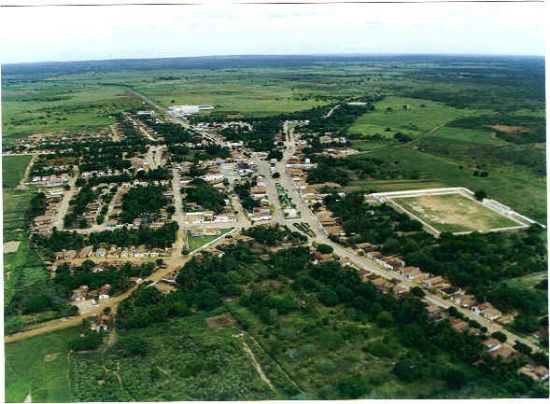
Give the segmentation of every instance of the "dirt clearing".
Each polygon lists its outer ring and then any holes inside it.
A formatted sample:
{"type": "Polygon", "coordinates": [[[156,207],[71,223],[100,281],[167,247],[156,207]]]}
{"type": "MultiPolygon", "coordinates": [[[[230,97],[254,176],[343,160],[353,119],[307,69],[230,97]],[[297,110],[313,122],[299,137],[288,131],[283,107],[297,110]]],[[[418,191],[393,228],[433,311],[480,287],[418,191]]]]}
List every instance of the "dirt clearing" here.
{"type": "Polygon", "coordinates": [[[54,353],[45,355],[44,360],[44,362],[50,362],[55,360],[61,354],[58,352],[54,353]]]}
{"type": "Polygon", "coordinates": [[[498,131],[505,133],[514,134],[530,132],[530,129],[522,126],[518,126],[506,125],[497,124],[488,126],[498,131]]]}
{"type": "Polygon", "coordinates": [[[217,329],[229,327],[233,327],[237,324],[235,320],[230,314],[225,313],[223,314],[217,315],[206,319],[206,324],[207,322],[208,326],[214,329],[217,329]]]}
{"type": "Polygon", "coordinates": [[[15,252],[17,251],[20,244],[20,241],[11,241],[3,244],[3,252],[6,253],[10,253],[15,252]]]}

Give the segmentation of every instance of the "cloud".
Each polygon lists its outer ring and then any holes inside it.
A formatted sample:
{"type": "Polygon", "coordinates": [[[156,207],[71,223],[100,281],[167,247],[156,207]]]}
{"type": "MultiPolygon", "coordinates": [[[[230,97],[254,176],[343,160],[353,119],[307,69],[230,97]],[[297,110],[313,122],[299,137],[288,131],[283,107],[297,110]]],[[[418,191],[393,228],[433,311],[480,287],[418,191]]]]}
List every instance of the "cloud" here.
{"type": "Polygon", "coordinates": [[[468,53],[543,54],[544,4],[522,3],[440,4],[335,4],[313,5],[240,5],[226,4],[191,6],[54,7],[38,8],[2,9],[0,27],[2,60],[6,62],[124,57],[188,56],[220,54],[344,53],[351,52],[395,53],[468,53]]]}

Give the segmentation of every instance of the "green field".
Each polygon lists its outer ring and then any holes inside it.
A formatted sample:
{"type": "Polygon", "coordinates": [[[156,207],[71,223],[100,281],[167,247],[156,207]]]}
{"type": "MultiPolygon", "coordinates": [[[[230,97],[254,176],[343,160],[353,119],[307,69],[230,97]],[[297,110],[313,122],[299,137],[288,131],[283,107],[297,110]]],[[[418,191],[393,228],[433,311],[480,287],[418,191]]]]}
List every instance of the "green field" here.
{"type": "Polygon", "coordinates": [[[78,335],[78,329],[72,328],[31,338],[18,342],[9,343],[5,345],[6,402],[23,402],[28,394],[32,394],[32,402],[72,402],[69,371],[70,355],[67,348],[67,340],[78,335]]]}
{"type": "Polygon", "coordinates": [[[479,113],[479,111],[453,108],[441,103],[428,100],[410,98],[393,96],[389,96],[380,102],[376,103],[376,111],[361,116],[349,129],[349,133],[365,136],[378,134],[388,138],[393,138],[394,134],[398,132],[414,137],[420,136],[433,129],[454,119],[479,113]]]}
{"type": "Polygon", "coordinates": [[[391,198],[391,200],[436,229],[441,232],[463,232],[472,231],[487,232],[493,229],[508,227],[518,226],[518,223],[497,213],[490,209],[471,199],[458,194],[447,194],[445,195],[426,195],[414,197],[401,197],[391,198]]]}
{"type": "Polygon", "coordinates": [[[92,131],[98,131],[115,122],[112,113],[123,111],[129,108],[138,108],[141,104],[138,98],[128,93],[124,88],[74,82],[70,81],[44,81],[32,83],[4,85],[2,93],[3,142],[7,144],[12,143],[16,140],[31,134],[45,134],[59,136],[69,133],[92,131]]]}
{"type": "Polygon", "coordinates": [[[191,236],[190,232],[187,232],[188,248],[189,252],[191,252],[216,239],[222,236],[232,230],[232,228],[225,229],[221,229],[220,235],[212,236],[196,236],[198,237],[191,236]]]}
{"type": "Polygon", "coordinates": [[[8,156],[2,157],[2,161],[3,189],[5,190],[13,188],[17,185],[23,176],[26,168],[32,158],[29,156],[8,156]]]}
{"type": "Polygon", "coordinates": [[[30,200],[33,194],[32,190],[26,189],[15,189],[24,174],[25,169],[29,163],[31,158],[28,156],[11,156],[2,158],[3,192],[3,228],[4,242],[15,240],[20,240],[24,234],[24,221],[25,213],[28,208],[30,200]]]}

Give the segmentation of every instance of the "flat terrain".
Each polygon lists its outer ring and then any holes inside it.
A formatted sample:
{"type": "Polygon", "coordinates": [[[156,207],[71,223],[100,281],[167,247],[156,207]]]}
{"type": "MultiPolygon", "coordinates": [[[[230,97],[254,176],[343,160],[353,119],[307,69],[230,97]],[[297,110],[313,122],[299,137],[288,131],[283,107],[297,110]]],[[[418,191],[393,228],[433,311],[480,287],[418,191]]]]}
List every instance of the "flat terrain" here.
{"type": "Polygon", "coordinates": [[[380,102],[376,103],[376,111],[366,114],[356,120],[349,130],[349,134],[360,134],[361,136],[376,135],[381,135],[387,138],[392,138],[398,132],[414,137],[420,136],[435,127],[448,122],[459,117],[469,116],[480,112],[464,109],[460,109],[451,107],[442,103],[421,99],[403,97],[389,96],[380,102]]]}
{"type": "MultiPolygon", "coordinates": [[[[546,178],[534,173],[526,167],[508,164],[504,158],[500,163],[495,163],[490,170],[488,177],[475,176],[476,164],[466,157],[462,159],[455,155],[430,153],[418,150],[414,145],[406,144],[402,147],[386,147],[375,150],[369,155],[389,163],[395,161],[402,170],[420,173],[422,180],[447,187],[463,186],[472,190],[485,190],[489,198],[494,199],[511,207],[515,210],[542,223],[546,223],[546,178]]],[[[374,181],[371,188],[371,181],[364,181],[361,188],[379,191],[395,191],[407,189],[417,189],[426,186],[417,184],[417,180],[407,181],[398,181],[393,187],[391,182],[380,182],[374,181]]]]}
{"type": "MultiPolygon", "coordinates": [[[[9,248],[4,255],[5,332],[23,340],[6,344],[7,401],[76,401],[272,400],[281,399],[524,397],[533,387],[515,378],[515,369],[471,367],[483,345],[446,330],[447,322],[427,323],[422,307],[403,295],[383,294],[335,262],[313,263],[310,249],[276,233],[274,228],[256,236],[256,242],[221,248],[222,254],[201,254],[197,262],[180,254],[187,240],[187,250],[195,251],[220,236],[189,237],[183,215],[179,175],[195,177],[214,162],[227,157],[227,150],[196,144],[200,136],[158,125],[160,146],[148,143],[117,114],[153,109],[164,120],[163,109],[180,104],[212,104],[215,110],[199,114],[183,123],[245,121],[257,129],[258,139],[243,136],[246,146],[237,159],[256,161],[248,152],[264,150],[284,155],[276,165],[284,187],[312,231],[308,243],[328,243],[342,264],[347,261],[393,282],[393,292],[416,285],[396,272],[388,271],[325,236],[312,212],[306,208],[284,167],[294,153],[317,164],[316,183],[337,182],[360,203],[324,199],[352,240],[378,244],[384,255],[394,255],[435,274],[502,309],[503,300],[514,313],[535,315],[535,322],[547,315],[543,288],[546,251],[535,228],[527,232],[457,236],[444,245],[387,207],[362,206],[364,193],[458,186],[481,192],[542,223],[546,221],[546,145],[538,128],[544,117],[544,62],[543,58],[405,57],[322,57],[214,58],[87,62],[33,66],[3,66],[2,99],[4,153],[24,150],[27,135],[37,150],[40,136],[59,139],[66,135],[118,132],[117,145],[107,144],[91,153],[69,156],[72,165],[91,163],[101,169],[118,167],[129,151],[150,156],[155,149],[171,150],[161,158],[169,170],[176,157],[193,162],[192,170],[175,169],[171,193],[175,198],[175,218],[179,227],[164,266],[145,279],[156,281],[187,266],[176,279],[177,292],[166,295],[152,287],[134,285],[122,271],[87,271],[72,284],[62,267],[53,280],[40,256],[29,242],[25,222],[33,188],[18,187],[31,157],[3,158],[4,240],[9,248]],[[107,283],[125,290],[96,306],[94,314],[108,306],[116,316],[115,331],[109,334],[109,342],[95,352],[69,353],[67,343],[77,335],[82,316],[69,317],[71,291],[85,283],[96,289],[107,283]],[[309,124],[286,132],[285,150],[274,141],[289,121],[309,120],[309,124]],[[346,212],[365,212],[349,218],[337,210],[342,202],[346,212]],[[334,143],[317,142],[324,133],[334,137],[334,143]],[[302,155],[296,140],[305,140],[309,145],[302,155]],[[459,257],[439,253],[450,245],[459,257]],[[360,108],[347,105],[349,101],[364,101],[360,108]],[[495,285],[516,288],[511,294],[495,285]],[[37,329],[48,334],[30,337],[37,329]],[[67,329],[51,333],[52,326],[67,329]]],[[[487,231],[518,224],[461,195],[396,198],[395,202],[441,232],[487,231]]],[[[531,335],[540,324],[516,336],[517,327],[505,332],[511,345],[516,338],[537,350],[541,347],[531,335]]],[[[44,240],[44,252],[82,248],[68,240],[44,240]]],[[[498,323],[465,311],[464,320],[475,318],[490,332],[503,329],[498,323]]],[[[452,303],[429,290],[423,300],[442,309],[452,303]]],[[[269,196],[275,208],[273,223],[293,225],[283,219],[276,197],[269,196]]],[[[86,196],[72,178],[68,195],[86,196]]],[[[195,128],[218,142],[216,130],[195,128]]],[[[61,211],[77,203],[65,197],[61,211]]],[[[168,234],[152,234],[156,245],[168,234]]],[[[271,175],[265,175],[269,190],[274,187],[271,175]]],[[[125,245],[119,239],[104,244],[125,245]]]]}
{"type": "Polygon", "coordinates": [[[72,399],[68,372],[70,360],[67,345],[67,340],[78,335],[78,329],[72,328],[5,345],[6,387],[6,402],[23,402],[30,393],[34,402],[68,402],[72,399]]]}
{"type": "Polygon", "coordinates": [[[493,229],[516,226],[519,224],[501,215],[473,200],[458,194],[449,194],[447,195],[427,195],[412,197],[392,198],[393,201],[411,213],[435,228],[441,232],[457,232],[474,231],[487,232],[493,229]]]}
{"type": "Polygon", "coordinates": [[[3,142],[7,144],[31,134],[46,134],[56,136],[69,133],[92,131],[100,130],[116,121],[111,114],[135,107],[139,107],[140,103],[137,97],[118,87],[104,86],[82,82],[69,81],[51,82],[45,81],[4,86],[2,92],[3,142]]]}
{"type": "Polygon", "coordinates": [[[32,191],[25,189],[16,189],[16,188],[24,174],[25,170],[31,159],[31,156],[11,156],[2,158],[3,190],[3,226],[4,242],[18,240],[22,237],[25,213],[28,207],[29,202],[32,197],[32,191]]]}
{"type": "Polygon", "coordinates": [[[231,325],[212,327],[208,325],[206,319],[210,316],[219,314],[219,312],[197,315],[165,324],[161,327],[155,326],[118,333],[118,340],[123,347],[126,337],[139,338],[148,348],[148,353],[138,359],[119,354],[117,344],[101,358],[97,355],[77,354],[72,358],[76,401],[165,401],[237,399],[241,400],[262,399],[274,399],[278,397],[261,378],[243,344],[242,339],[238,337],[239,330],[231,325]]]}

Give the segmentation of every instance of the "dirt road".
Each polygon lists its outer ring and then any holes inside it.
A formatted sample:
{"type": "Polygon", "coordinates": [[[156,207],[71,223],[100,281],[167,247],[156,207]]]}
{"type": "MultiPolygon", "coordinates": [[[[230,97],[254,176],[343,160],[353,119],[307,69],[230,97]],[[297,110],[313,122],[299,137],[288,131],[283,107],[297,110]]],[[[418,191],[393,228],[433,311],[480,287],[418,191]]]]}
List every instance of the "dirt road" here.
{"type": "Polygon", "coordinates": [[[64,193],[62,200],[60,204],[56,215],[56,219],[53,225],[59,230],[64,229],[64,218],[68,211],[70,204],[69,204],[74,195],[76,191],[76,185],[75,187],[76,180],[78,176],[78,171],[76,168],[68,183],[70,189],[64,193]]]}
{"type": "Polygon", "coordinates": [[[30,173],[35,162],[38,156],[39,155],[33,154],[30,161],[29,162],[19,183],[16,188],[19,189],[24,189],[28,188],[27,181],[28,183],[30,173]]]}

